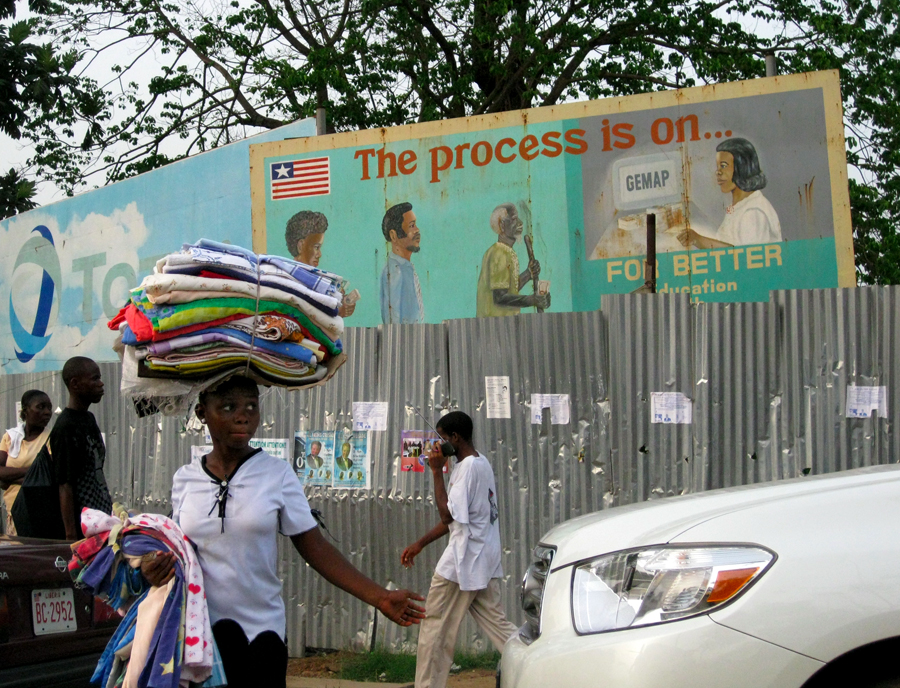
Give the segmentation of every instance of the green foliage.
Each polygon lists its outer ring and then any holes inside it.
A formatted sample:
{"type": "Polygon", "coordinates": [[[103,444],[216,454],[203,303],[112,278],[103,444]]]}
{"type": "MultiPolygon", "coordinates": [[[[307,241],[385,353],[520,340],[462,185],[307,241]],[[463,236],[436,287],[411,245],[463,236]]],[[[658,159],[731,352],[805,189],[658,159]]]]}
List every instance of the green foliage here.
{"type": "Polygon", "coordinates": [[[453,661],[459,666],[461,671],[465,671],[475,669],[480,669],[495,670],[499,663],[501,656],[499,652],[493,651],[489,652],[475,654],[471,653],[457,653],[453,661]]]}
{"type": "Polygon", "coordinates": [[[415,680],[416,655],[393,654],[383,650],[377,650],[371,653],[357,654],[342,663],[340,670],[339,678],[343,680],[372,682],[379,681],[391,683],[407,683],[415,680]]]}
{"type": "Polygon", "coordinates": [[[35,182],[22,178],[16,169],[10,169],[6,175],[0,175],[0,220],[37,207],[37,205],[33,200],[36,191],[35,182]]]}
{"type": "MultiPolygon", "coordinates": [[[[416,655],[392,654],[382,649],[369,653],[356,654],[342,663],[339,676],[341,680],[398,683],[409,683],[415,680],[416,655]]],[[[481,669],[495,670],[501,655],[493,651],[479,654],[457,653],[454,658],[454,663],[458,665],[461,671],[481,669]]]]}
{"type": "MultiPolygon", "coordinates": [[[[104,96],[87,81],[79,81],[86,94],[58,116],[29,120],[26,134],[38,143],[34,162],[43,173],[71,191],[79,186],[88,167],[114,181],[270,127],[313,115],[319,106],[327,106],[330,127],[337,131],[394,125],[750,78],[764,75],[764,54],[776,49],[786,73],[838,68],[843,90],[848,162],[854,170],[851,196],[860,280],[875,283],[896,282],[900,257],[896,227],[900,219],[900,108],[900,0],[562,0],[209,0],[200,5],[179,0],[162,3],[145,0],[40,0],[46,13],[40,27],[61,55],[33,55],[34,62],[49,65],[55,59],[71,77],[73,65],[109,51],[121,56],[104,96]]],[[[33,90],[36,100],[54,93],[36,82],[33,90]]]]}
{"type": "MultiPolygon", "coordinates": [[[[0,42],[0,131],[13,139],[34,139],[41,133],[51,134],[58,128],[68,132],[77,122],[85,129],[82,150],[90,150],[102,133],[101,121],[105,116],[105,98],[103,92],[88,80],[75,75],[74,70],[79,58],[75,51],[58,52],[50,42],[33,42],[40,38],[38,20],[15,21],[15,0],[1,0],[0,6],[0,42]]],[[[12,170],[0,178],[0,212],[4,218],[37,206],[32,199],[35,194],[35,183],[22,178],[17,170],[12,170]]],[[[50,152],[40,159],[39,164],[45,167],[59,165],[63,169],[68,165],[71,173],[77,172],[67,158],[50,152]]],[[[31,0],[29,7],[34,12],[46,11],[47,3],[42,0],[31,0]]],[[[45,143],[40,150],[49,151],[45,143]]]]}

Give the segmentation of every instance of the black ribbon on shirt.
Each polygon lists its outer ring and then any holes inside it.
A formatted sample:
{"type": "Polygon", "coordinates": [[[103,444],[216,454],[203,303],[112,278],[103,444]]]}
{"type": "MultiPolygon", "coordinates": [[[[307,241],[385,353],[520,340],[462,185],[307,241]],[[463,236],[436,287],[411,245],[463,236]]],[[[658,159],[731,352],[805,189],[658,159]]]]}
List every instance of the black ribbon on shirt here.
{"type": "Polygon", "coordinates": [[[229,487],[231,482],[243,464],[253,456],[262,451],[262,448],[257,448],[241,460],[232,472],[223,479],[220,479],[209,471],[206,465],[206,456],[203,457],[201,464],[204,471],[212,478],[211,482],[218,488],[214,503],[208,513],[209,517],[218,506],[218,516],[221,520],[221,533],[224,533],[224,526],[226,513],[227,501],[230,494],[229,487]]]}
{"type": "Polygon", "coordinates": [[[215,498],[215,502],[208,513],[209,517],[218,505],[218,516],[221,520],[221,533],[224,533],[224,520],[226,512],[227,499],[230,494],[229,489],[229,480],[228,479],[221,481],[211,481],[219,487],[215,498]]]}

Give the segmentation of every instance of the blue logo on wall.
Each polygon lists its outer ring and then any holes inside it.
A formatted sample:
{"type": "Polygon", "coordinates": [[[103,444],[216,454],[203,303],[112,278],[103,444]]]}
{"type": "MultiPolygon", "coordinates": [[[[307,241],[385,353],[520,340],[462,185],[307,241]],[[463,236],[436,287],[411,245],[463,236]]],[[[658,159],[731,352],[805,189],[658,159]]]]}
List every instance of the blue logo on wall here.
{"type": "Polygon", "coordinates": [[[43,269],[37,306],[34,316],[33,325],[29,331],[21,322],[14,308],[12,291],[9,298],[10,323],[12,335],[17,346],[16,357],[21,362],[26,363],[46,347],[51,335],[46,334],[57,289],[61,289],[61,268],[51,232],[46,226],[41,225],[32,229],[40,235],[33,236],[21,247],[13,269],[13,275],[20,265],[33,264],[43,269]]]}

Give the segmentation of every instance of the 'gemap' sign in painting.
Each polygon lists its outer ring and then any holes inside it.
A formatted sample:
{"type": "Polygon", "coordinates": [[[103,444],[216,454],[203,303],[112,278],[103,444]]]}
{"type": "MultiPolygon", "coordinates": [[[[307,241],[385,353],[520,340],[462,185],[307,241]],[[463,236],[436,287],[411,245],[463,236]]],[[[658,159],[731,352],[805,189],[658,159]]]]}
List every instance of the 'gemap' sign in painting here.
{"type": "Polygon", "coordinates": [[[688,293],[697,301],[767,301],[770,290],[853,286],[855,277],[838,72],[819,72],[390,128],[251,145],[251,174],[255,250],[295,257],[344,276],[355,301],[346,325],[436,322],[451,318],[500,316],[523,312],[595,310],[604,294],[631,292],[644,282],[648,216],[656,219],[658,291],[688,293]]]}

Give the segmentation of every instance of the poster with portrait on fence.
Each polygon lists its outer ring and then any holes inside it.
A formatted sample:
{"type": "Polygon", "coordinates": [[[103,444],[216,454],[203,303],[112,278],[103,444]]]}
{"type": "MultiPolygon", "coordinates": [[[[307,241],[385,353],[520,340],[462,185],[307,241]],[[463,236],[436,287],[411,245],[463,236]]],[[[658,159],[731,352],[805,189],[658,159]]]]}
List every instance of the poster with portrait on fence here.
{"type": "Polygon", "coordinates": [[[335,434],[335,454],[332,487],[340,489],[364,489],[370,487],[370,431],[360,431],[338,430],[335,434]]]}
{"type": "Polygon", "coordinates": [[[295,432],[293,463],[298,476],[305,485],[314,486],[330,486],[332,482],[334,459],[335,431],[308,430],[295,432]],[[299,447],[300,453],[297,453],[299,447]]]}

